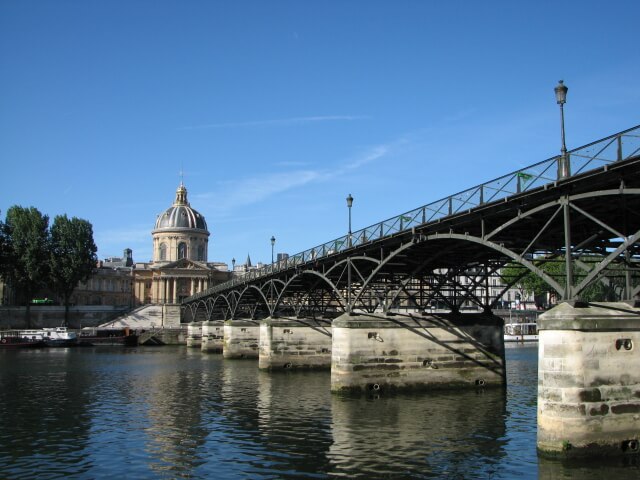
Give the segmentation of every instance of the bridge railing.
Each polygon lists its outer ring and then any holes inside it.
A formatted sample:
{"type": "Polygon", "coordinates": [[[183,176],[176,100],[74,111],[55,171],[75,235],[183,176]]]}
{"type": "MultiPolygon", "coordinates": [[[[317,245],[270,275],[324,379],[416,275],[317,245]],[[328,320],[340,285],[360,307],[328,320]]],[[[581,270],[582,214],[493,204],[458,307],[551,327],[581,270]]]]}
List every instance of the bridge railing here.
{"type": "MultiPolygon", "coordinates": [[[[449,216],[459,214],[480,206],[503,200],[508,197],[535,189],[554,182],[558,181],[558,163],[561,156],[555,156],[546,160],[401,214],[373,225],[306,250],[262,268],[250,271],[245,274],[195,295],[190,299],[196,299],[212,293],[293,267],[311,262],[375,240],[379,240],[424,224],[430,223],[449,216]]],[[[605,165],[631,158],[640,154],[640,125],[570,151],[568,153],[570,177],[600,168],[605,165]]]]}

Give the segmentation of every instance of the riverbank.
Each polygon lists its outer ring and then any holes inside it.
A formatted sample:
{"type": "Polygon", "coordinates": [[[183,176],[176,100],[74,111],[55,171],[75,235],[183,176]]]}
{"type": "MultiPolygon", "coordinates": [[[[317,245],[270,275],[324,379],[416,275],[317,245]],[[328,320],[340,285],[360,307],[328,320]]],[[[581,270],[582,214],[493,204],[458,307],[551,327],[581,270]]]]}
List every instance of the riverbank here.
{"type": "MultiPolygon", "coordinates": [[[[26,316],[26,307],[6,306],[0,306],[0,329],[52,328],[61,326],[65,315],[65,307],[57,305],[31,305],[30,310],[30,325],[27,325],[26,316]]],[[[97,306],[72,306],[69,310],[69,328],[80,329],[86,327],[95,327],[118,317],[128,311],[129,307],[122,307],[99,305],[97,306]]]]}

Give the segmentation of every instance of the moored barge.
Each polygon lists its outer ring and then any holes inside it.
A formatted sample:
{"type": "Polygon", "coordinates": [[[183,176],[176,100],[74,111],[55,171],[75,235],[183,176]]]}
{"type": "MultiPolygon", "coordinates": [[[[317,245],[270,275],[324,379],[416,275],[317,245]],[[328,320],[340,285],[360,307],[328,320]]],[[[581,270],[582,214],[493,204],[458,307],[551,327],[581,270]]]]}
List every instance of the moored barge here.
{"type": "Polygon", "coordinates": [[[0,332],[0,348],[9,348],[13,349],[20,348],[38,348],[47,347],[44,341],[41,337],[33,338],[29,338],[22,336],[20,330],[5,330],[0,332]]]}
{"type": "Polygon", "coordinates": [[[138,336],[134,331],[127,327],[125,328],[101,328],[87,327],[80,330],[79,344],[83,345],[100,346],[138,346],[138,336]]]}

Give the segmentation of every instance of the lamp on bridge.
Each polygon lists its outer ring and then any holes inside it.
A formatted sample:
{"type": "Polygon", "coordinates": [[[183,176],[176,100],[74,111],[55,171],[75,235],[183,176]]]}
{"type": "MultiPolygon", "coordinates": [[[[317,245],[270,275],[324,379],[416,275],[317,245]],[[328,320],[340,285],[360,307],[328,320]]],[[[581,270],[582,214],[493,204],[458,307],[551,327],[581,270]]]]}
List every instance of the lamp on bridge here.
{"type": "Polygon", "coordinates": [[[274,248],[276,239],[273,235],[270,240],[271,242],[271,262],[273,265],[274,261],[274,248]]]}
{"type": "Polygon", "coordinates": [[[561,120],[561,139],[562,143],[561,150],[561,155],[558,164],[558,169],[557,176],[559,180],[570,176],[570,166],[565,143],[564,113],[563,106],[566,102],[566,98],[568,90],[568,87],[564,85],[563,80],[560,80],[558,85],[554,88],[557,102],[560,106],[561,120]]]}
{"type": "Polygon", "coordinates": [[[353,202],[353,198],[350,193],[346,199],[349,214],[348,217],[349,221],[348,222],[348,246],[350,247],[352,246],[352,242],[351,221],[351,210],[353,202]]]}
{"type": "Polygon", "coordinates": [[[236,259],[234,258],[232,258],[232,272],[235,271],[235,267],[236,259]]]}

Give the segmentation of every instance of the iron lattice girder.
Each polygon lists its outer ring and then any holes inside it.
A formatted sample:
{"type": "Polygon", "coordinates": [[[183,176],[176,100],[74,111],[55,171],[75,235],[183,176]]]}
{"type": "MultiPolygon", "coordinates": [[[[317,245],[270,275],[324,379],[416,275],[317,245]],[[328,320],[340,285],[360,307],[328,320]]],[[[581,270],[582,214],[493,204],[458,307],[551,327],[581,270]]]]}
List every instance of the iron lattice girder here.
{"type": "MultiPolygon", "coordinates": [[[[352,306],[368,309],[402,298],[433,298],[446,289],[457,289],[457,294],[478,301],[473,288],[463,288],[450,278],[444,282],[437,280],[439,271],[462,273],[470,265],[482,266],[485,272],[476,283],[476,287],[489,275],[495,275],[496,269],[489,265],[502,265],[511,260],[517,261],[541,276],[559,292],[564,290],[557,281],[547,276],[529,260],[535,256],[561,256],[566,249],[565,208],[569,209],[571,246],[574,253],[609,255],[607,262],[614,261],[626,252],[634,258],[637,253],[640,228],[640,158],[636,157],[612,165],[488,204],[370,242],[253,280],[230,288],[231,310],[238,311],[239,306],[263,303],[272,315],[281,304],[302,310],[326,310],[338,303],[340,308],[346,309],[346,290],[350,287],[352,306]],[[274,298],[267,297],[271,287],[276,293],[274,298]],[[351,268],[351,282],[347,278],[347,269],[351,268]],[[422,286],[418,289],[412,288],[412,281],[422,286]]],[[[578,288],[582,288],[598,276],[605,265],[583,278],[578,288]]],[[[225,292],[211,292],[212,296],[225,295],[225,292]]]]}

